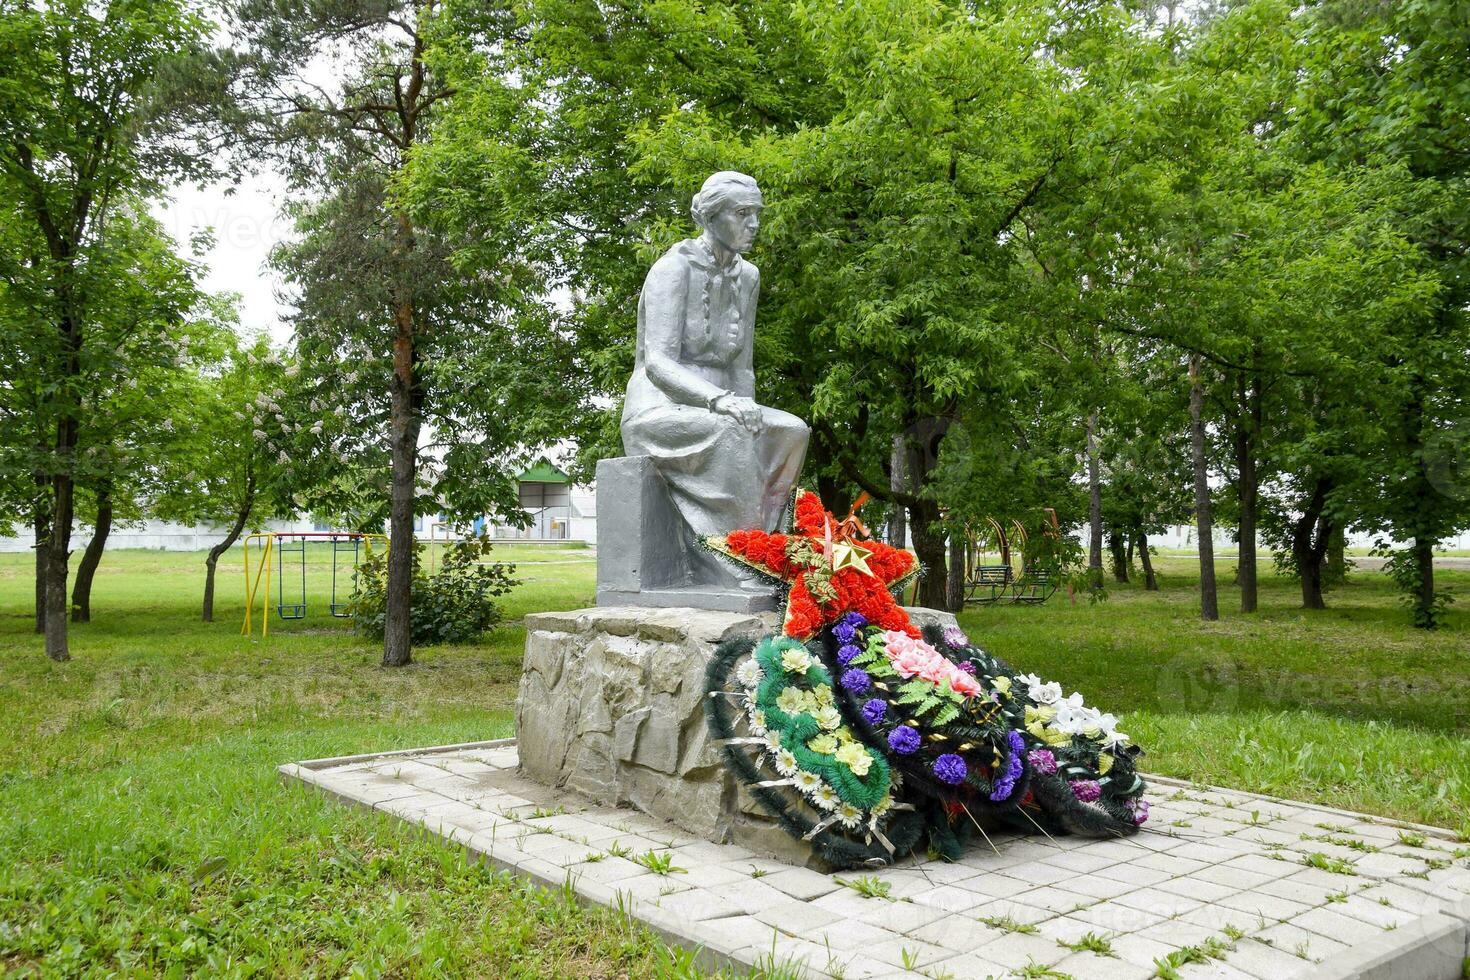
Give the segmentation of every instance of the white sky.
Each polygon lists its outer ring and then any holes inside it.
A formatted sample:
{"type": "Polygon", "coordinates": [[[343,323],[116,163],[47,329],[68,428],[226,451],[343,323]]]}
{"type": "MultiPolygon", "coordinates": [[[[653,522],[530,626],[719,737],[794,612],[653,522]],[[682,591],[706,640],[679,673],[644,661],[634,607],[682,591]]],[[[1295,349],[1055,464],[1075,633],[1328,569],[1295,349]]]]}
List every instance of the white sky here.
{"type": "Polygon", "coordinates": [[[283,181],[268,174],[245,176],[230,194],[231,183],[223,182],[200,188],[188,185],[175,188],[167,205],[157,211],[165,229],[185,250],[190,236],[202,228],[212,228],[216,245],[202,258],[207,271],[201,286],[212,293],[231,292],[239,294],[241,325],[249,333],[267,329],[278,342],[286,342],[290,332],[275,294],[280,282],[265,265],[272,246],[290,232],[289,222],[279,215],[283,181]]]}

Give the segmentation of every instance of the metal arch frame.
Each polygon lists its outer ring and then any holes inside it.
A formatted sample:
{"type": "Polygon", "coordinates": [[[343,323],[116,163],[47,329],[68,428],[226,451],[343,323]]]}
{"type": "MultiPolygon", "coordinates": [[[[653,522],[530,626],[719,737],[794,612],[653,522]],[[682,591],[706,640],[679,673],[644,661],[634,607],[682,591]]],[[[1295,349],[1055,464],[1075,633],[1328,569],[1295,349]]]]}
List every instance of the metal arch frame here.
{"type": "MultiPolygon", "coordinates": [[[[272,557],[279,554],[276,544],[277,539],[301,539],[304,547],[307,539],[326,539],[331,541],[354,540],[367,545],[367,553],[371,555],[371,542],[382,541],[385,555],[390,550],[390,540],[387,535],[352,532],[264,532],[247,535],[243,541],[246,597],[245,615],[241,630],[241,636],[252,636],[254,632],[253,616],[256,596],[261,595],[260,634],[262,638],[268,637],[270,620],[268,604],[270,598],[272,557]],[[251,541],[263,542],[253,578],[251,574],[251,541]],[[262,574],[264,578],[264,592],[260,592],[262,574]]],[[[336,560],[334,544],[334,582],[336,560]]],[[[360,561],[354,568],[360,567],[360,561]]]]}

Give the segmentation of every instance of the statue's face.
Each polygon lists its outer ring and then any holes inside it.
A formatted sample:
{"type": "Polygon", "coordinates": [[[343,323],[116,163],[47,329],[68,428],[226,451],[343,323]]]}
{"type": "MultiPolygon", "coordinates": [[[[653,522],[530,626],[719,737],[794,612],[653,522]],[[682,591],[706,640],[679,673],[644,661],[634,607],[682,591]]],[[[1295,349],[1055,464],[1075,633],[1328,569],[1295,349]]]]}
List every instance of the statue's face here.
{"type": "Polygon", "coordinates": [[[758,196],[742,197],[725,205],[710,219],[706,229],[710,236],[723,247],[736,253],[743,254],[751,248],[759,228],[760,216],[763,206],[758,196]]]}

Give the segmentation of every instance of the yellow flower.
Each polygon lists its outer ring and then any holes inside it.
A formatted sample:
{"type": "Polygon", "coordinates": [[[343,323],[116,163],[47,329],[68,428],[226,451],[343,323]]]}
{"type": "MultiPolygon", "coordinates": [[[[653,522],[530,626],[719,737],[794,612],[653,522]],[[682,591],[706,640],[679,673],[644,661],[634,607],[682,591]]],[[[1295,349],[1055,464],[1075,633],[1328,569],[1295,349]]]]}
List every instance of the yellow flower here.
{"type": "Polygon", "coordinates": [[[811,666],[811,656],[805,649],[797,647],[784,650],[781,659],[781,663],[784,670],[791,673],[805,673],[811,666]]]}
{"type": "Polygon", "coordinates": [[[781,691],[777,698],[777,707],[783,712],[789,715],[800,714],[804,709],[804,692],[794,687],[787,687],[781,691]]]}
{"type": "Polygon", "coordinates": [[[836,752],[836,759],[849,767],[855,776],[861,777],[866,776],[872,764],[872,757],[864,747],[856,743],[849,742],[836,752]]]}
{"type": "Polygon", "coordinates": [[[831,705],[817,709],[814,713],[817,722],[822,729],[829,730],[838,728],[842,723],[841,713],[835,707],[831,705]]]}
{"type": "Polygon", "coordinates": [[[838,741],[832,734],[822,734],[809,739],[807,746],[811,751],[825,755],[832,755],[838,751],[838,741]]]}
{"type": "Polygon", "coordinates": [[[1001,676],[994,679],[994,687],[997,693],[1004,697],[1010,698],[1011,688],[1011,681],[1009,677],[1001,676]]]}
{"type": "Polygon", "coordinates": [[[1028,728],[1033,724],[1044,725],[1052,721],[1057,715],[1056,707],[1050,706],[1037,707],[1028,705],[1025,710],[1025,723],[1028,728]]]}
{"type": "Polygon", "coordinates": [[[820,684],[814,690],[814,698],[817,705],[825,707],[834,704],[833,690],[829,684],[820,684]]]}

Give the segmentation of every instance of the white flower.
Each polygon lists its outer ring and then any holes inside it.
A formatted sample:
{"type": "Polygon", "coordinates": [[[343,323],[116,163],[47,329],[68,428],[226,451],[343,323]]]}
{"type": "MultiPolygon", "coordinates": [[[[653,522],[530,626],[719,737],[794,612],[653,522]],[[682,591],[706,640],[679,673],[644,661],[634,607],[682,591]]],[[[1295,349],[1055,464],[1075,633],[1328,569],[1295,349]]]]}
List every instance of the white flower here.
{"type": "Polygon", "coordinates": [[[253,438],[257,441],[263,441],[268,438],[267,433],[259,429],[256,429],[252,431],[253,438]]]}
{"type": "Polygon", "coordinates": [[[841,802],[835,790],[831,786],[824,784],[812,794],[812,800],[819,808],[829,811],[836,809],[841,802]]]}
{"type": "Polygon", "coordinates": [[[1021,675],[1017,678],[1029,688],[1034,688],[1039,687],[1044,683],[1040,677],[1034,673],[1021,675]]]}
{"type": "Polygon", "coordinates": [[[745,688],[754,688],[759,684],[764,675],[760,665],[753,655],[742,662],[736,672],[737,679],[745,688]]]}
{"type": "Polygon", "coordinates": [[[765,745],[768,750],[773,753],[779,751],[782,747],[781,742],[780,733],[775,731],[766,731],[762,737],[765,745]]]}
{"type": "Polygon", "coordinates": [[[1095,712],[1085,707],[1074,706],[1068,701],[1059,706],[1053,727],[1069,735],[1080,735],[1090,727],[1096,728],[1095,712]]]}
{"type": "Polygon", "coordinates": [[[1114,729],[1103,729],[1103,743],[1105,747],[1112,749],[1116,749],[1126,745],[1131,741],[1130,736],[1114,729]]]}
{"type": "Polygon", "coordinates": [[[754,735],[761,736],[766,734],[768,730],[765,717],[764,712],[753,707],[749,713],[749,724],[751,731],[754,735]]]}
{"type": "Polygon", "coordinates": [[[791,673],[803,674],[811,667],[811,658],[806,649],[794,648],[786,650],[782,653],[781,663],[784,670],[791,673]]]}
{"type": "Polygon", "coordinates": [[[850,829],[856,827],[860,822],[862,815],[861,810],[849,803],[844,803],[837,809],[837,814],[843,826],[850,829]]]}
{"type": "Polygon", "coordinates": [[[797,761],[793,753],[787,749],[782,748],[775,753],[774,766],[780,775],[790,777],[797,769],[797,761]]]}
{"type": "Polygon", "coordinates": [[[1054,704],[1062,699],[1062,689],[1059,683],[1055,682],[1041,683],[1030,687],[1028,693],[1032,700],[1039,704],[1054,704]]]}
{"type": "Polygon", "coordinates": [[[799,790],[806,794],[814,793],[818,787],[822,785],[822,780],[817,774],[804,770],[798,770],[794,777],[794,783],[799,790]]]}

